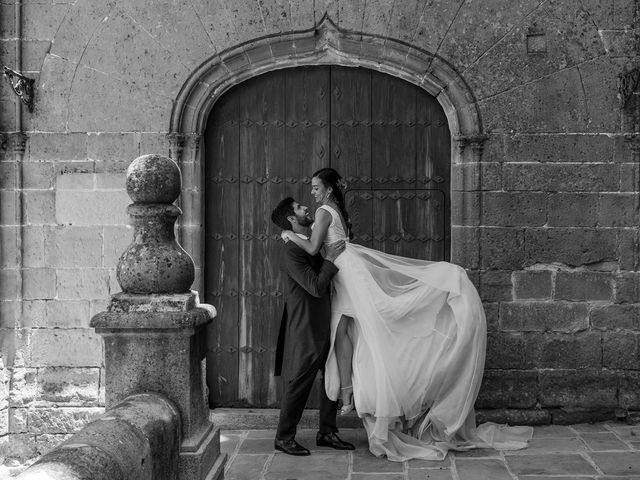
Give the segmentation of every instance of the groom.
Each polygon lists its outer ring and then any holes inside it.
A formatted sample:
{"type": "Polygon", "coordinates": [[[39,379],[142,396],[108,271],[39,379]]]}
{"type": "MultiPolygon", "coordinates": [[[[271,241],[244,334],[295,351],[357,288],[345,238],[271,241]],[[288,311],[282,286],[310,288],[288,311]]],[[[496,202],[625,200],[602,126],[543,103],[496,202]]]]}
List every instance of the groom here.
{"type": "MultiPolygon", "coordinates": [[[[345,249],[344,242],[325,247],[326,252],[324,260],[319,254],[311,256],[293,242],[287,242],[283,248],[280,267],[283,275],[283,288],[285,304],[281,322],[276,353],[275,375],[283,378],[283,396],[281,400],[280,416],[274,445],[275,449],[291,455],[309,455],[310,451],[295,441],[296,430],[318,371],[323,371],[330,344],[330,286],[332,278],[339,269],[331,262],[345,249]]],[[[272,222],[284,230],[291,230],[302,237],[307,238],[312,219],[307,207],[301,205],[292,198],[288,197],[281,201],[273,211],[271,216],[272,222]]],[[[341,450],[354,450],[353,445],[340,439],[337,435],[336,418],[337,404],[329,399],[323,387],[320,394],[320,423],[315,444],[341,450]]]]}

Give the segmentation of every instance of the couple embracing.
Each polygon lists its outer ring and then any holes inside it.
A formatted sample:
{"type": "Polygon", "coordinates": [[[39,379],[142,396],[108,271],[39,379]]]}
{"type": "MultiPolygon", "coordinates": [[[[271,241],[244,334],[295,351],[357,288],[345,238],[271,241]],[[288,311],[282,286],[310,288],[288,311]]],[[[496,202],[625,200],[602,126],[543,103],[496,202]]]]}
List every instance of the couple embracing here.
{"type": "Polygon", "coordinates": [[[313,174],[311,192],[319,206],[312,221],[309,210],[290,197],[281,201],[272,213],[272,221],[281,228],[285,244],[281,262],[284,285],[285,309],[281,325],[276,358],[276,375],[283,375],[284,386],[275,448],[293,455],[308,455],[309,451],[295,441],[296,428],[318,371],[324,371],[324,387],[320,401],[320,428],[316,439],[317,445],[347,450],[355,448],[338,437],[336,425],[337,401],[342,400],[342,415],[355,408],[366,429],[371,453],[397,462],[413,458],[443,460],[449,450],[480,448],[523,449],[533,433],[530,427],[510,427],[489,423],[476,426],[474,404],[483,374],[486,342],[486,322],[481,300],[462,267],[446,262],[433,262],[396,256],[351,243],[351,227],[344,199],[344,182],[334,169],[324,168],[313,174]]]}

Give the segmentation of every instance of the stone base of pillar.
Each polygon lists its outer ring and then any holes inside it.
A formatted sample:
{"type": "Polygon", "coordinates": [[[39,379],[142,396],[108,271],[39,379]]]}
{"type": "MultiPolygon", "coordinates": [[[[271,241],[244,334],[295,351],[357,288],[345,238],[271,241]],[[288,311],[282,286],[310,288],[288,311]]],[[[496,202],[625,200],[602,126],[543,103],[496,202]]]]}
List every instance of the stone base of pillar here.
{"type": "Polygon", "coordinates": [[[178,466],[179,480],[209,480],[222,479],[224,469],[226,462],[226,454],[220,455],[220,430],[212,427],[203,435],[200,442],[194,450],[194,442],[183,442],[179,455],[178,466]]]}
{"type": "Polygon", "coordinates": [[[91,324],[104,338],[105,352],[105,373],[106,405],[107,409],[130,395],[147,392],[156,392],[164,395],[175,403],[180,413],[181,425],[181,438],[178,465],[179,480],[201,480],[221,477],[227,456],[220,456],[220,435],[208,418],[208,407],[204,392],[204,377],[203,362],[206,351],[206,327],[215,316],[215,308],[199,303],[196,291],[184,294],[132,294],[120,293],[113,296],[106,312],[100,313],[93,318],[91,324]]]}

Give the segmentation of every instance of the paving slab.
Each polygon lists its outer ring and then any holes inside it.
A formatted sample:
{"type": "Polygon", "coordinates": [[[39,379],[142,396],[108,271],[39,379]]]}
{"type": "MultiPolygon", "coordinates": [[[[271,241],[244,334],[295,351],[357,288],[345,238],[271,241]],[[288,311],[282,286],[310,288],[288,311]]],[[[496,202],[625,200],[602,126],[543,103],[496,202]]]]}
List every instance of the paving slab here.
{"type": "Polygon", "coordinates": [[[501,460],[487,459],[460,459],[456,458],[455,463],[457,474],[460,480],[476,480],[480,479],[503,480],[512,480],[512,477],[506,467],[505,463],[501,460]]]}
{"type": "Polygon", "coordinates": [[[245,455],[239,454],[234,458],[233,463],[225,472],[224,480],[253,480],[261,478],[265,465],[271,455],[261,454],[263,455],[245,455]]]}
{"type": "Polygon", "coordinates": [[[453,472],[449,469],[409,469],[408,474],[408,480],[453,480],[453,472]]]}
{"type": "Polygon", "coordinates": [[[636,451],[630,452],[595,452],[590,454],[590,456],[598,467],[606,475],[635,475],[640,476],[640,452],[636,451]]]}
{"type": "Polygon", "coordinates": [[[343,480],[347,478],[349,473],[349,453],[344,452],[328,453],[319,453],[305,457],[298,457],[292,456],[279,452],[273,456],[273,460],[268,467],[264,476],[265,480],[283,480],[293,479],[316,480],[343,480]]]}
{"type": "Polygon", "coordinates": [[[443,461],[415,460],[395,462],[373,456],[368,449],[366,432],[362,429],[341,428],[340,437],[356,445],[356,451],[339,451],[315,445],[316,429],[299,429],[296,439],[312,451],[309,457],[293,457],[273,449],[275,429],[221,431],[221,450],[229,455],[224,477],[229,480],[453,480],[640,480],[640,427],[611,423],[591,424],[534,427],[534,436],[528,448],[520,451],[501,451],[490,449],[480,449],[463,452],[451,452],[443,461]]]}
{"type": "Polygon", "coordinates": [[[604,433],[584,433],[580,436],[586,444],[589,450],[594,451],[612,451],[629,450],[630,448],[627,444],[621,440],[612,432],[608,432],[604,433]]]}
{"type": "Polygon", "coordinates": [[[565,453],[574,452],[578,453],[586,450],[584,443],[579,438],[565,437],[553,437],[539,438],[532,438],[527,449],[508,451],[504,451],[505,455],[526,455],[550,453],[565,453]]]}
{"type": "Polygon", "coordinates": [[[393,472],[403,472],[403,463],[399,462],[393,462],[389,461],[385,458],[380,458],[376,457],[367,451],[359,450],[353,451],[353,472],[370,473],[393,472]]]}
{"type": "Polygon", "coordinates": [[[584,457],[579,454],[540,454],[536,455],[528,455],[510,456],[506,457],[506,461],[510,469],[517,475],[594,475],[598,473],[595,469],[584,457]]]}

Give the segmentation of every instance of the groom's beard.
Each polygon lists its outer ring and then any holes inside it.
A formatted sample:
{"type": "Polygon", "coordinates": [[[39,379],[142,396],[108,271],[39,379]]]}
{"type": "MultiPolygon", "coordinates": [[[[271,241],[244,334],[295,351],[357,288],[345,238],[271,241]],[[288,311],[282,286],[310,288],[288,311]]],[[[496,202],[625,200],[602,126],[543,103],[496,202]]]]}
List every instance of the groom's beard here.
{"type": "Polygon", "coordinates": [[[313,224],[313,220],[309,215],[305,215],[305,216],[297,218],[298,224],[303,227],[308,227],[312,225],[313,224]]]}

